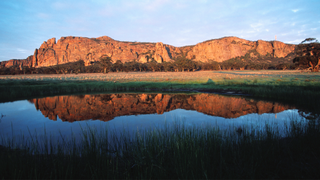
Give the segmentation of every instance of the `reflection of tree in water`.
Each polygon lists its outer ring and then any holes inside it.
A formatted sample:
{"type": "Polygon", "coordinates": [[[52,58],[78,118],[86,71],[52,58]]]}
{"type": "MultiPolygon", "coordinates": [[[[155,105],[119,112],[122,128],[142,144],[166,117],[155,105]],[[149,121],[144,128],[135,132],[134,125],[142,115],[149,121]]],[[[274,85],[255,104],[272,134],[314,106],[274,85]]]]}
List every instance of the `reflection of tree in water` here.
{"type": "Polygon", "coordinates": [[[84,95],[74,95],[77,97],[81,99],[82,99],[86,96],[84,95]]]}
{"type": "Polygon", "coordinates": [[[102,102],[106,103],[112,100],[112,98],[110,94],[105,94],[107,95],[101,95],[100,98],[102,102]]]}
{"type": "Polygon", "coordinates": [[[2,118],[6,116],[1,113],[0,120],[0,124],[1,123],[2,118]]]}
{"type": "Polygon", "coordinates": [[[308,120],[310,120],[319,121],[320,119],[320,113],[318,112],[303,110],[299,110],[298,112],[300,116],[308,120]]]}

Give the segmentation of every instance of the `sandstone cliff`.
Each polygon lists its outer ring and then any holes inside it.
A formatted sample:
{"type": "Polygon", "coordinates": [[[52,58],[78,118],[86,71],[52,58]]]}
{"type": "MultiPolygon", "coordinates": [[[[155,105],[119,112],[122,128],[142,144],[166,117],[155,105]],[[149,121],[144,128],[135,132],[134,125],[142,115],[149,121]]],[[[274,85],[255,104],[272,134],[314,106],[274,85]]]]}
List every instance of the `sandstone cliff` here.
{"type": "MultiPolygon", "coordinates": [[[[205,62],[209,60],[220,62],[233,58],[243,56],[249,53],[251,57],[255,57],[255,52],[263,56],[268,55],[276,58],[285,57],[294,51],[296,45],[291,45],[276,41],[264,41],[260,40],[256,41],[250,41],[234,37],[226,37],[207,41],[199,43],[194,46],[176,47],[158,42],[159,43],[128,42],[115,40],[107,36],[96,38],[76,37],[71,36],[67,37],[62,37],[56,42],[55,38],[49,39],[42,44],[39,49],[36,49],[33,56],[31,57],[32,61],[24,64],[31,64],[32,67],[43,67],[50,66],[83,60],[86,66],[98,61],[101,56],[105,55],[110,56],[114,63],[119,60],[126,62],[135,60],[142,63],[150,62],[153,59],[159,63],[164,62],[169,62],[180,56],[185,56],[190,59],[197,61],[205,62]]],[[[10,66],[11,63],[2,62],[2,64],[9,64],[5,66],[10,66]]]]}
{"type": "Polygon", "coordinates": [[[99,60],[101,56],[105,55],[110,56],[114,63],[118,60],[125,62],[136,60],[143,62],[143,63],[148,62],[149,58],[153,57],[156,61],[160,62],[167,61],[171,61],[172,56],[170,52],[180,51],[179,49],[172,46],[166,45],[162,43],[149,43],[127,42],[118,41],[106,36],[96,38],[72,37],[64,37],[60,38],[57,43],[55,38],[50,39],[42,44],[39,49],[35,50],[33,61],[34,67],[41,67],[67,63],[68,62],[74,62],[80,60],[84,60],[85,65],[89,65],[94,62],[99,60]]]}
{"type": "Polygon", "coordinates": [[[0,67],[7,67],[16,66],[20,67],[21,66],[25,66],[32,67],[32,65],[33,55],[30,56],[25,59],[13,59],[6,61],[4,61],[0,62],[0,67]]]}
{"type": "Polygon", "coordinates": [[[36,109],[40,110],[42,114],[52,120],[56,120],[58,116],[63,121],[67,121],[71,122],[91,119],[96,120],[108,121],[113,119],[118,116],[144,114],[152,114],[156,113],[161,114],[176,109],[195,110],[209,115],[218,116],[226,118],[235,118],[252,113],[277,113],[293,107],[270,102],[258,101],[247,99],[240,97],[229,97],[212,94],[199,94],[193,95],[177,94],[173,95],[163,94],[106,94],[102,95],[65,96],[48,97],[30,100],[29,101],[35,104],[36,109]]]}
{"type": "MultiPolygon", "coordinates": [[[[193,47],[191,51],[188,51],[187,58],[192,59],[199,61],[203,61],[212,60],[220,62],[239,56],[240,57],[245,55],[250,52],[255,51],[263,56],[267,55],[268,53],[272,56],[277,58],[284,57],[293,52],[295,48],[295,45],[291,45],[287,44],[277,41],[264,41],[260,40],[256,41],[250,41],[242,39],[235,37],[226,37],[220,39],[212,40],[200,43],[193,47]]],[[[249,55],[252,56],[252,54],[249,55]]]]}

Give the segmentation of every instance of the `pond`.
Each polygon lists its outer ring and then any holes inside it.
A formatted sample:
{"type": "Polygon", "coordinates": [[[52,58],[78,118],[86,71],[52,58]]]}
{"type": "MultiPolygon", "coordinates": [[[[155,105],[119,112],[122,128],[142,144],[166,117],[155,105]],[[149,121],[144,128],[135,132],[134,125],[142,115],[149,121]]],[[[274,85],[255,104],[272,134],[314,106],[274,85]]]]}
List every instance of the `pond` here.
{"type": "Polygon", "coordinates": [[[131,134],[135,132],[154,128],[161,129],[172,126],[182,126],[185,128],[193,127],[198,128],[209,127],[218,128],[226,131],[235,132],[239,127],[251,130],[263,131],[266,125],[278,131],[281,136],[285,136],[285,131],[291,120],[306,121],[303,117],[300,116],[300,111],[294,106],[273,102],[252,99],[248,97],[236,96],[229,96],[203,93],[183,94],[179,93],[173,94],[149,93],[121,93],[117,94],[93,94],[60,96],[48,97],[10,102],[0,104],[0,111],[4,116],[0,121],[0,130],[2,139],[9,138],[22,137],[27,138],[44,135],[44,133],[54,139],[67,139],[73,136],[77,139],[81,137],[80,134],[88,127],[98,129],[107,127],[118,137],[124,132],[131,134]]]}

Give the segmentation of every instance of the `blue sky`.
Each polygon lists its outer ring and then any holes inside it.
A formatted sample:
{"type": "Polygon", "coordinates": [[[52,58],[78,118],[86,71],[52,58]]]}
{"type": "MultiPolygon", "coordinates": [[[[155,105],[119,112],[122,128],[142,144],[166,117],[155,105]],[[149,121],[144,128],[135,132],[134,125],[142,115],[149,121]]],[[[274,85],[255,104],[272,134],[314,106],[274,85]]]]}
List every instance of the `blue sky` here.
{"type": "Polygon", "coordinates": [[[176,46],[192,45],[206,40],[220,38],[226,36],[235,36],[249,40],[255,41],[259,39],[266,40],[274,40],[276,35],[279,41],[296,44],[309,37],[320,39],[320,0],[0,0],[0,60],[21,59],[33,54],[35,48],[39,48],[43,42],[53,37],[58,39],[63,36],[100,37],[105,35],[117,40],[147,42],[160,42],[176,46]]]}

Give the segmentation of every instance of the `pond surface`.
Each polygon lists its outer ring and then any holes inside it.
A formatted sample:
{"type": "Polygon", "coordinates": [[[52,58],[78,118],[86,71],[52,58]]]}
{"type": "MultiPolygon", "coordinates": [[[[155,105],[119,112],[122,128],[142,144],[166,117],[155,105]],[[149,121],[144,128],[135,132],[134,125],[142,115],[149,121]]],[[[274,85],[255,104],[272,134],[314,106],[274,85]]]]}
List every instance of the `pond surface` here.
{"type": "Polygon", "coordinates": [[[73,134],[76,138],[87,127],[94,127],[98,129],[105,126],[118,135],[125,131],[131,133],[136,131],[155,128],[159,129],[172,126],[179,124],[187,128],[192,127],[200,128],[203,127],[213,127],[222,130],[234,131],[240,127],[245,127],[249,129],[264,130],[266,124],[277,130],[284,136],[285,130],[292,120],[307,121],[299,115],[299,111],[295,107],[275,102],[261,101],[239,96],[226,96],[214,94],[199,93],[197,94],[145,94],[129,93],[127,94],[98,94],[58,96],[11,102],[0,104],[0,111],[4,116],[0,121],[0,131],[1,136],[10,138],[23,135],[27,138],[34,135],[39,136],[45,132],[58,139],[62,137],[67,138],[73,134]]]}

